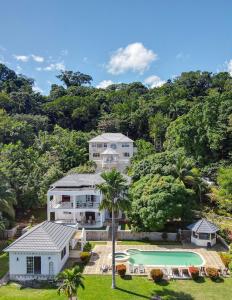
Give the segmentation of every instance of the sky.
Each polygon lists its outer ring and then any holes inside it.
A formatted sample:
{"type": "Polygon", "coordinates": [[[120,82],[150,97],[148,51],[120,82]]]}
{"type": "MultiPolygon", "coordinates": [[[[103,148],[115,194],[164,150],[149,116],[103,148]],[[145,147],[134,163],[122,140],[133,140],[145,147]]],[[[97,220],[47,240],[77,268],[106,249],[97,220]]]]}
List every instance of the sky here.
{"type": "Polygon", "coordinates": [[[214,72],[229,71],[232,75],[232,0],[112,0],[41,0],[37,1],[21,0],[0,0],[0,61],[17,72],[36,79],[34,89],[48,95],[51,83],[60,83],[56,76],[62,70],[68,70],[79,71],[93,76],[93,86],[104,88],[108,85],[114,83],[139,81],[150,87],[161,86],[166,80],[174,78],[185,71],[198,70],[214,72]]]}

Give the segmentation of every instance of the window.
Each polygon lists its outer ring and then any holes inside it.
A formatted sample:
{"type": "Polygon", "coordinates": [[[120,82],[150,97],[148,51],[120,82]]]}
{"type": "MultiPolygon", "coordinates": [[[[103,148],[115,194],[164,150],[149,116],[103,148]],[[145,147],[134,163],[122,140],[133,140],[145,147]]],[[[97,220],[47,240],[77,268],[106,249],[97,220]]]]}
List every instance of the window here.
{"type": "Polygon", "coordinates": [[[31,256],[26,258],[27,270],[27,274],[41,274],[41,257],[39,256],[34,256],[36,257],[31,256]]]}
{"type": "Polygon", "coordinates": [[[123,142],[122,147],[130,147],[130,145],[126,143],[124,143],[123,142]]]}
{"type": "Polygon", "coordinates": [[[93,157],[100,157],[100,153],[93,153],[93,157]]]}
{"type": "Polygon", "coordinates": [[[115,144],[111,144],[111,146],[109,146],[113,149],[116,149],[117,147],[117,145],[115,144]]]}
{"type": "Polygon", "coordinates": [[[95,148],[96,147],[96,143],[92,143],[92,148],[95,148]]]}
{"type": "Polygon", "coordinates": [[[67,214],[65,215],[70,214],[68,215],[73,214],[71,212],[63,211],[63,214],[67,214]]]}
{"type": "Polygon", "coordinates": [[[107,148],[107,144],[105,142],[104,144],[104,148],[107,148]]]}
{"type": "Polygon", "coordinates": [[[62,195],[62,202],[70,202],[70,196],[66,195],[62,195]]]}
{"type": "Polygon", "coordinates": [[[33,274],[34,272],[34,270],[33,257],[28,257],[26,258],[27,262],[27,274],[33,274]]]}
{"type": "Polygon", "coordinates": [[[210,238],[210,234],[206,233],[199,233],[199,239],[204,240],[209,240],[210,238]]]}
{"type": "Polygon", "coordinates": [[[66,254],[66,245],[61,252],[61,261],[63,258],[66,254]]]}
{"type": "Polygon", "coordinates": [[[124,157],[130,157],[130,154],[127,152],[125,152],[124,155],[124,157]]]}
{"type": "Polygon", "coordinates": [[[102,144],[100,143],[98,143],[97,146],[97,148],[102,148],[102,144]]]}

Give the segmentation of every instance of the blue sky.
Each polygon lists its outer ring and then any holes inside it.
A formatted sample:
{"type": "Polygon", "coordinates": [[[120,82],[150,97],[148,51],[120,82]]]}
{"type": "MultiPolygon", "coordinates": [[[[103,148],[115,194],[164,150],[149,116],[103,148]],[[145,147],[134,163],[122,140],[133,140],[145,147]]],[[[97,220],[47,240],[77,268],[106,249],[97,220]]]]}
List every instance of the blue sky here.
{"type": "Polygon", "coordinates": [[[37,1],[21,0],[0,0],[0,61],[5,63],[11,68],[36,80],[36,87],[46,94],[49,90],[50,84],[60,82],[55,78],[60,69],[77,70],[89,74],[93,77],[93,85],[103,87],[110,83],[140,81],[152,86],[159,86],[166,80],[175,76],[184,71],[195,70],[206,70],[214,72],[226,70],[232,72],[232,1],[218,0],[191,0],[91,0],[87,1],[71,0],[41,0],[37,1]]]}

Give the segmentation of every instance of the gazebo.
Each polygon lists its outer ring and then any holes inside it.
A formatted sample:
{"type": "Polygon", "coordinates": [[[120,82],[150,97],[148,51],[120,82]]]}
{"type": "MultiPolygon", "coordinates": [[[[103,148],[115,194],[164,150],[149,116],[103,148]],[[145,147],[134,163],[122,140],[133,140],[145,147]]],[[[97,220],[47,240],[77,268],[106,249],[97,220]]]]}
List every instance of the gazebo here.
{"type": "Polygon", "coordinates": [[[209,221],[203,218],[203,219],[198,220],[197,222],[190,225],[187,228],[191,230],[191,242],[194,244],[199,246],[210,247],[216,244],[216,234],[219,229],[216,225],[209,221]]]}

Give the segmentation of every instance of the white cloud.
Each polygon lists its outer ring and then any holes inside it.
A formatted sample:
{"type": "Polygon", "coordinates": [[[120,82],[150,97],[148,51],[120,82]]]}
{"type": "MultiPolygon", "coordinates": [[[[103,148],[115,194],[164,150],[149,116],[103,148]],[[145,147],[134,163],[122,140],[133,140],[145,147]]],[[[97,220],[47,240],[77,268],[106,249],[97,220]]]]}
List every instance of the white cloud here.
{"type": "Polygon", "coordinates": [[[228,62],[227,63],[227,70],[230,74],[232,77],[232,59],[228,62]]]}
{"type": "Polygon", "coordinates": [[[113,81],[111,80],[104,80],[100,82],[96,87],[96,88],[100,88],[104,89],[113,84],[113,81]]]}
{"type": "Polygon", "coordinates": [[[29,60],[30,56],[24,55],[13,55],[16,60],[23,62],[27,62],[29,60]]]}
{"type": "Polygon", "coordinates": [[[152,51],[153,50],[146,49],[142,43],[133,43],[131,44],[130,44],[124,48],[120,48],[113,53],[107,66],[107,68],[108,72],[115,75],[125,73],[126,71],[130,71],[142,73],[146,70],[149,69],[150,64],[155,60],[158,58],[157,54],[152,51]]]}
{"type": "Polygon", "coordinates": [[[147,77],[144,81],[144,83],[148,85],[149,87],[153,88],[162,86],[165,82],[164,80],[161,80],[161,78],[155,75],[154,75],[147,77]]]}
{"type": "Polygon", "coordinates": [[[65,70],[65,66],[63,62],[60,62],[56,63],[52,63],[47,66],[42,68],[43,67],[37,67],[36,70],[39,71],[58,71],[62,70],[63,71],[65,70]]]}
{"type": "Polygon", "coordinates": [[[36,55],[34,55],[32,54],[31,56],[33,60],[40,63],[44,62],[44,57],[36,55]]]}
{"type": "Polygon", "coordinates": [[[22,72],[22,67],[18,65],[16,67],[16,73],[19,74],[22,72]]]}
{"type": "Polygon", "coordinates": [[[34,92],[43,93],[45,92],[35,83],[33,87],[32,88],[34,92]]]}

